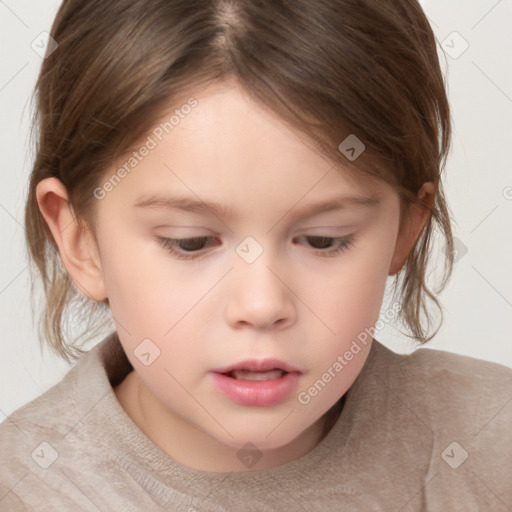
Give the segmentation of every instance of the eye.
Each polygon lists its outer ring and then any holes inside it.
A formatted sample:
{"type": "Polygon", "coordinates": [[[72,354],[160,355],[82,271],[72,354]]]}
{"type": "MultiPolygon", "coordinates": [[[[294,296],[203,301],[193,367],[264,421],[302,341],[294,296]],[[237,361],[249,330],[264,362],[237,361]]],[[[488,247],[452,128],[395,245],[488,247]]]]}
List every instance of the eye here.
{"type": "Polygon", "coordinates": [[[202,251],[210,245],[209,241],[218,239],[214,237],[194,237],[190,238],[176,239],[161,237],[157,237],[157,239],[162,246],[179,259],[197,259],[201,255],[195,253],[202,251]]]}
{"type": "MultiPolygon", "coordinates": [[[[204,254],[204,250],[214,245],[219,245],[220,241],[215,237],[196,237],[177,239],[162,237],[157,237],[159,244],[179,259],[187,260],[198,259],[204,254]]],[[[306,240],[308,246],[315,249],[314,253],[322,257],[336,256],[347,250],[353,243],[353,235],[349,235],[344,237],[332,237],[308,235],[303,235],[297,238],[302,241],[306,240]]]]}
{"type": "Polygon", "coordinates": [[[322,257],[334,256],[347,250],[353,243],[353,235],[350,235],[342,237],[330,237],[322,236],[304,235],[299,237],[299,240],[307,240],[308,245],[316,249],[315,253],[322,257]]]}

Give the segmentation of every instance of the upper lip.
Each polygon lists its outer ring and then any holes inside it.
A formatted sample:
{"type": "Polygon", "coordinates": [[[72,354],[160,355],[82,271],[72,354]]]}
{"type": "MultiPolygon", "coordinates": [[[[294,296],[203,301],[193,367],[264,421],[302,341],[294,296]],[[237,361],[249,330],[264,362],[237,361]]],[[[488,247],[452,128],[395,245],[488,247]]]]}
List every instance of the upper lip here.
{"type": "Polygon", "coordinates": [[[269,358],[265,359],[254,359],[246,360],[227,366],[211,370],[216,373],[228,373],[234,370],[245,370],[263,372],[275,369],[280,369],[289,372],[294,372],[303,373],[300,369],[282,361],[274,358],[269,358]]]}

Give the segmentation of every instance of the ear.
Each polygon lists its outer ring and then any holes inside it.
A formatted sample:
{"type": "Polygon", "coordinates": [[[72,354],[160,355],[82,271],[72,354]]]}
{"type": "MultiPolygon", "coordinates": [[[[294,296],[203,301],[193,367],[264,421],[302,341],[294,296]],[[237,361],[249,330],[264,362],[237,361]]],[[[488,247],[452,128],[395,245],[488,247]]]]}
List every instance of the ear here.
{"type": "Polygon", "coordinates": [[[437,188],[437,183],[431,182],[427,182],[423,184],[418,193],[418,197],[420,204],[413,205],[407,215],[407,217],[402,220],[397,239],[395,250],[389,270],[389,276],[398,273],[402,268],[405,262],[428,219],[430,215],[430,210],[434,201],[437,188]]]}
{"type": "Polygon", "coordinates": [[[52,234],[59,251],[63,264],[79,290],[85,295],[91,299],[98,301],[104,300],[107,296],[102,271],[97,244],[90,229],[79,224],[69,203],[67,190],[61,181],[56,178],[52,177],[43,180],[36,186],[36,196],[39,208],[52,234]]]}

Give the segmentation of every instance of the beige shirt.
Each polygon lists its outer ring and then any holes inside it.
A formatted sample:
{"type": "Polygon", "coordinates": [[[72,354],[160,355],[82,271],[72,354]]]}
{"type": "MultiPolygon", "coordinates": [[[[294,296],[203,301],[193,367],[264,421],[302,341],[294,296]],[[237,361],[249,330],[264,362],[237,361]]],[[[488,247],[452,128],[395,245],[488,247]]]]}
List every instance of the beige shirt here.
{"type": "Polygon", "coordinates": [[[378,342],[374,342],[363,370],[347,394],[344,408],[336,424],[314,449],[292,462],[267,470],[222,473],[200,471],[181,465],[163,452],[135,425],[118,402],[113,389],[131,369],[114,332],[83,356],[60,382],[36,399],[16,411],[0,425],[0,511],[181,511],[185,512],[250,511],[430,511],[435,512],[470,511],[503,512],[512,509],[512,370],[500,365],[430,349],[420,349],[408,357],[395,354],[378,342]]]}

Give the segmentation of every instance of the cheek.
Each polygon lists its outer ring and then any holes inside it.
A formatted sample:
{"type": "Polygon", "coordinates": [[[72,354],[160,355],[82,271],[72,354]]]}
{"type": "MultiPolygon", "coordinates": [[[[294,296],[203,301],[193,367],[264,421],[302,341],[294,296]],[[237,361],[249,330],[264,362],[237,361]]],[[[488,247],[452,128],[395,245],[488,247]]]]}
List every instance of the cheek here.
{"type": "Polygon", "coordinates": [[[392,238],[386,244],[376,239],[367,243],[365,247],[359,246],[340,260],[341,264],[335,266],[322,280],[320,286],[315,287],[312,298],[327,325],[339,336],[345,339],[356,336],[360,331],[373,326],[379,316],[393,250],[392,238]]]}
{"type": "Polygon", "coordinates": [[[146,338],[152,341],[147,345],[158,353],[158,359],[151,366],[151,374],[155,376],[155,370],[160,366],[171,369],[181,375],[184,370],[176,367],[176,361],[185,361],[196,358],[199,365],[199,358],[206,353],[200,343],[211,333],[210,324],[212,320],[212,310],[219,301],[217,282],[226,270],[218,268],[211,272],[197,270],[193,264],[187,265],[173,260],[156,244],[141,244],[138,251],[133,248],[138,246],[136,242],[123,244],[119,241],[112,240],[110,244],[105,247],[107,256],[105,260],[104,271],[105,280],[110,306],[120,339],[133,365],[143,372],[145,368],[139,362],[133,360],[133,354],[137,352],[137,348],[146,338]]]}
{"type": "Polygon", "coordinates": [[[358,343],[361,349],[360,354],[343,370],[342,377],[336,380],[339,387],[338,391],[345,391],[357,375],[365,359],[365,348],[372,338],[371,331],[379,315],[386,278],[376,272],[372,275],[369,268],[360,272],[352,271],[349,275],[333,280],[330,284],[328,293],[324,293],[318,308],[321,317],[326,327],[317,347],[322,347],[314,356],[318,373],[323,373],[336,361],[338,356],[343,354],[350,349],[354,342],[358,343]]]}
{"type": "Polygon", "coordinates": [[[313,351],[312,361],[315,368],[311,383],[331,369],[336,375],[323,393],[321,401],[325,403],[335,400],[349,388],[359,373],[366,359],[369,344],[373,336],[375,324],[378,320],[395,242],[392,231],[377,230],[372,233],[367,233],[353,249],[340,258],[340,262],[321,278],[316,280],[317,285],[310,289],[310,304],[315,304],[315,309],[323,322],[322,335],[316,338],[318,350],[313,351]],[[338,372],[334,366],[340,357],[347,353],[347,361],[337,364],[338,372]]]}
{"type": "Polygon", "coordinates": [[[322,280],[322,285],[316,288],[310,298],[316,306],[325,328],[317,332],[323,332],[322,336],[312,336],[315,341],[315,350],[310,352],[309,359],[312,364],[312,371],[297,397],[298,403],[305,407],[313,415],[321,415],[338,400],[350,387],[359,374],[366,360],[374,333],[373,328],[379,316],[387,275],[387,263],[390,257],[389,250],[384,249],[384,254],[370,251],[362,251],[338,267],[338,272],[328,279],[322,280]]]}
{"type": "Polygon", "coordinates": [[[111,311],[121,343],[132,365],[146,384],[156,396],[160,396],[164,390],[176,397],[182,391],[177,382],[187,382],[189,378],[187,371],[191,360],[200,368],[207,365],[201,359],[203,352],[199,345],[201,338],[198,334],[200,327],[197,316],[201,311],[202,303],[196,304],[212,284],[196,280],[188,280],[179,267],[166,260],[165,255],[155,257],[155,252],[150,256],[145,252],[140,254],[123,250],[121,246],[111,246],[109,254],[110,258],[104,268],[105,278],[111,311]]]}
{"type": "Polygon", "coordinates": [[[157,244],[135,241],[131,242],[112,238],[103,247],[104,257],[102,257],[104,278],[111,310],[114,317],[129,332],[136,338],[153,336],[162,337],[188,310],[195,303],[200,292],[204,293],[205,283],[198,283],[196,279],[187,280],[179,265],[172,261],[157,244]]]}

